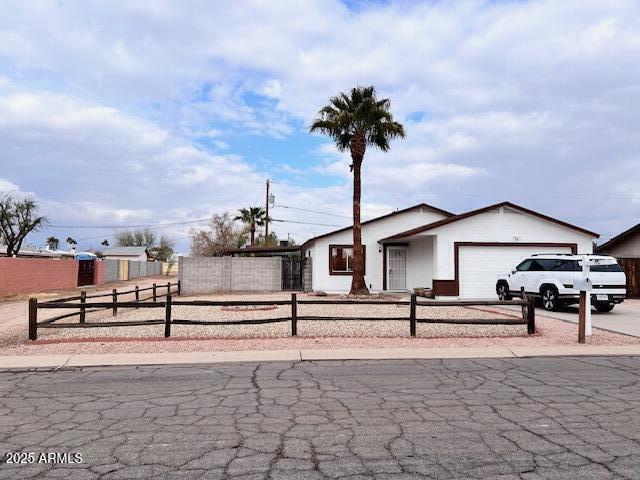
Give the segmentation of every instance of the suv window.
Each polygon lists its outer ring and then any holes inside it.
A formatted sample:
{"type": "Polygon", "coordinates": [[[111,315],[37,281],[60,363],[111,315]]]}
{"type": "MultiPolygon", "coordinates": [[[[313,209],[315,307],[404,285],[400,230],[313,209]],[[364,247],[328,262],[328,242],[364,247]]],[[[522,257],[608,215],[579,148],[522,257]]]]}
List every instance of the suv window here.
{"type": "Polygon", "coordinates": [[[577,261],[573,260],[557,259],[540,259],[539,261],[543,267],[544,271],[580,271],[577,261]]]}
{"type": "Polygon", "coordinates": [[[556,270],[561,271],[570,271],[574,272],[581,271],[581,267],[579,265],[577,260],[562,260],[561,259],[560,264],[556,270]]]}
{"type": "Polygon", "coordinates": [[[621,267],[617,264],[611,264],[607,265],[600,265],[592,266],[590,269],[591,272],[622,272],[621,267]]]}
{"type": "Polygon", "coordinates": [[[529,271],[535,271],[537,272],[546,270],[545,265],[546,260],[540,259],[534,259],[531,264],[529,268],[529,271]]]}
{"type": "Polygon", "coordinates": [[[529,271],[531,263],[534,261],[530,259],[527,259],[519,264],[516,268],[517,271],[529,271]]]}

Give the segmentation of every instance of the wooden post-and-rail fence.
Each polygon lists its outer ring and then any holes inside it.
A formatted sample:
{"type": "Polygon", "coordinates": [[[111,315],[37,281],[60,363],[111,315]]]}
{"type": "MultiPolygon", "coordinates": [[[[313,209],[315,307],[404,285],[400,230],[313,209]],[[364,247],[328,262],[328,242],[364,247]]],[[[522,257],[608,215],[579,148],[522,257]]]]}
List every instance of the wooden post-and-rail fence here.
{"type": "Polygon", "coordinates": [[[436,324],[442,323],[480,325],[527,325],[528,334],[535,334],[535,317],[534,298],[523,296],[523,298],[505,301],[494,300],[480,301],[468,301],[460,300],[444,301],[434,300],[418,301],[416,295],[412,294],[409,302],[396,300],[298,300],[296,293],[291,294],[290,300],[258,301],[173,300],[173,294],[180,295],[180,282],[176,284],[166,284],[166,292],[160,295],[157,288],[164,288],[165,285],[127,291],[101,295],[85,295],[39,303],[36,298],[29,299],[29,338],[36,341],[38,328],[79,328],[125,326],[164,325],[164,337],[171,337],[171,324],[186,325],[254,325],[287,322],[291,322],[291,336],[298,336],[298,322],[303,321],[395,321],[408,320],[410,337],[417,337],[417,324],[431,323],[436,324]],[[172,308],[176,306],[205,307],[217,306],[221,307],[242,306],[275,306],[291,306],[290,315],[285,317],[241,320],[190,320],[174,318],[172,308]],[[409,307],[409,317],[331,317],[299,315],[298,305],[393,305],[409,307]],[[522,310],[522,318],[511,316],[499,318],[459,319],[451,318],[418,318],[417,309],[422,306],[439,307],[482,306],[520,306],[522,310]],[[128,321],[86,322],[86,313],[111,308],[115,317],[119,308],[164,308],[165,314],[163,319],[128,321]],[[37,313],[39,309],[79,309],[79,311],[50,318],[38,322],[37,313]],[[128,302],[118,302],[116,296],[134,292],[137,300],[128,302]],[[55,323],[59,320],[79,314],[80,323],[55,323]],[[86,302],[86,298],[95,298],[111,296],[111,302],[86,302]],[[151,298],[139,299],[139,291],[152,290],[151,298]],[[172,285],[177,285],[177,291],[171,292],[172,285]],[[68,303],[79,298],[80,303],[68,303]],[[157,299],[164,296],[164,301],[157,299]]]}
{"type": "MultiPolygon", "coordinates": [[[[88,295],[86,291],[81,291],[79,295],[40,302],[35,298],[29,298],[28,317],[29,321],[28,335],[30,340],[37,340],[37,328],[61,328],[67,326],[91,327],[100,326],[100,323],[86,323],[86,313],[112,309],[112,316],[117,317],[118,308],[139,308],[143,306],[155,307],[158,298],[169,296],[173,293],[180,296],[181,290],[180,281],[172,283],[160,284],[153,283],[152,287],[144,288],[135,287],[131,290],[119,291],[115,288],[109,293],[88,295]],[[48,318],[38,322],[38,309],[77,309],[77,311],[48,318]],[[75,316],[79,316],[79,324],[60,324],[56,321],[75,316]],[[118,302],[118,297],[133,293],[136,301],[128,302],[118,302]],[[109,297],[110,302],[87,302],[87,299],[95,299],[109,297]],[[151,295],[144,298],[140,298],[140,292],[152,291],[151,295]],[[172,287],[176,287],[175,292],[171,291],[172,287]],[[69,303],[78,300],[80,303],[69,303]],[[152,300],[151,304],[147,300],[152,300]]],[[[129,324],[132,322],[110,322],[119,325],[129,324]]],[[[102,326],[107,326],[106,322],[102,322],[102,326]]]]}

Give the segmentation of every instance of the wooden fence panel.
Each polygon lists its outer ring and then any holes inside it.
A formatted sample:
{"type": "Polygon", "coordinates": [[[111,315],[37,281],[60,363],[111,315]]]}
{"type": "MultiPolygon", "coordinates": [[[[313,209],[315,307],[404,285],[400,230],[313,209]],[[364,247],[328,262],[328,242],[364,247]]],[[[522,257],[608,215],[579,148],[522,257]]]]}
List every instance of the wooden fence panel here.
{"type": "Polygon", "coordinates": [[[627,297],[632,298],[640,298],[640,258],[618,258],[618,261],[627,278],[627,297]]]}

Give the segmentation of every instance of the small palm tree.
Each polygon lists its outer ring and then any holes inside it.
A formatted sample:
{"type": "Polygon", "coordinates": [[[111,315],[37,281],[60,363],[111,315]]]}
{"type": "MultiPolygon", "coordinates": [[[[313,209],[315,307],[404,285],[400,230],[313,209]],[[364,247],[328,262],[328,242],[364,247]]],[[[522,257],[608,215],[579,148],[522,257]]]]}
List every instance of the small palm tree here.
{"type": "Polygon", "coordinates": [[[70,248],[74,248],[77,243],[77,241],[71,237],[67,237],[66,242],[68,244],[70,248]]]}
{"type": "Polygon", "coordinates": [[[330,136],[335,142],[339,151],[349,150],[353,162],[350,167],[354,177],[353,204],[353,257],[351,295],[369,294],[364,278],[364,260],[361,236],[360,204],[361,200],[361,168],[367,146],[376,147],[385,152],[390,149],[389,140],[398,137],[403,138],[405,134],[403,125],[394,121],[389,109],[390,105],[389,99],[377,99],[374,86],[364,87],[359,86],[351,89],[350,93],[341,93],[331,98],[328,104],[319,111],[310,128],[310,132],[319,132],[330,136]]]}
{"type": "Polygon", "coordinates": [[[107,239],[106,239],[101,242],[101,245],[105,248],[109,246],[109,243],[107,239]]]}
{"type": "Polygon", "coordinates": [[[59,246],[59,239],[58,239],[55,237],[52,236],[47,238],[46,243],[48,246],[50,250],[57,250],[59,246]]]}
{"type": "Polygon", "coordinates": [[[233,219],[241,221],[250,228],[250,244],[252,248],[255,244],[255,238],[256,226],[264,226],[266,219],[266,213],[264,209],[260,207],[251,207],[247,208],[239,209],[239,214],[233,219]]]}

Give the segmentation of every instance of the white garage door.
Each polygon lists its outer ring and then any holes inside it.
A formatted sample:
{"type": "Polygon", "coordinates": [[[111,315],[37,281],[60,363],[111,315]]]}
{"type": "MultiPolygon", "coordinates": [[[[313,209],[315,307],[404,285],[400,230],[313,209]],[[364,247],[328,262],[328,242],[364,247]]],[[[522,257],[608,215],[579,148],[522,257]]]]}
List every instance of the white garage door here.
{"type": "Polygon", "coordinates": [[[460,246],[459,251],[459,283],[460,289],[459,294],[460,298],[477,299],[496,299],[495,287],[498,275],[508,273],[522,260],[533,253],[571,253],[571,247],[491,246],[460,246]]]}

